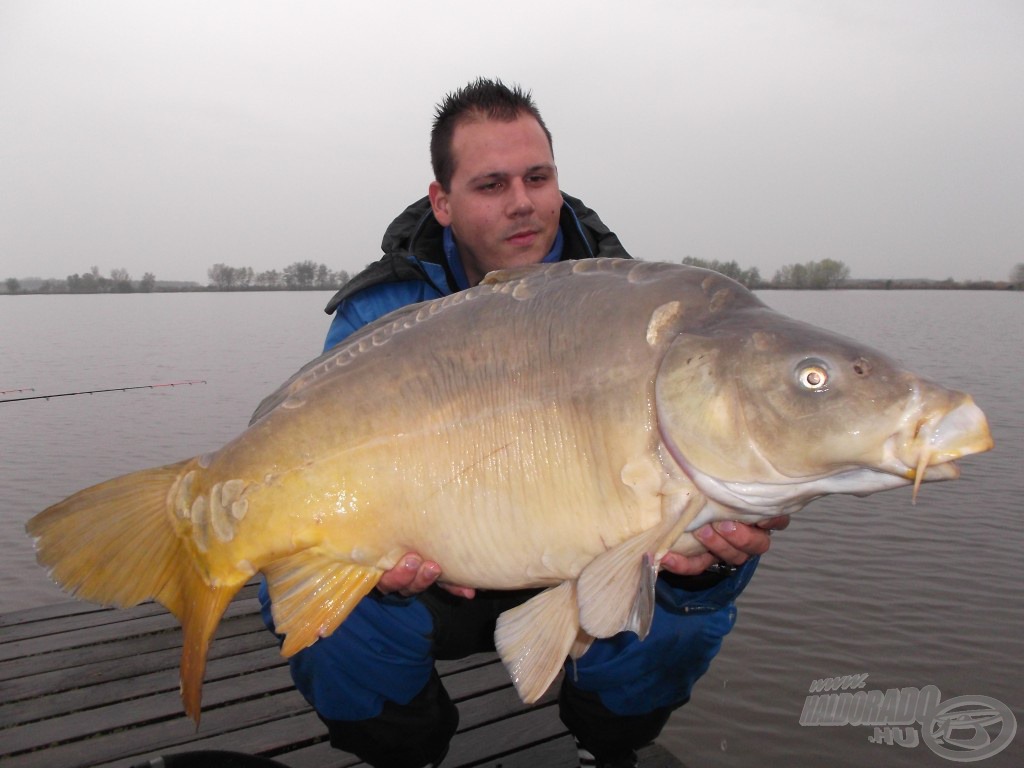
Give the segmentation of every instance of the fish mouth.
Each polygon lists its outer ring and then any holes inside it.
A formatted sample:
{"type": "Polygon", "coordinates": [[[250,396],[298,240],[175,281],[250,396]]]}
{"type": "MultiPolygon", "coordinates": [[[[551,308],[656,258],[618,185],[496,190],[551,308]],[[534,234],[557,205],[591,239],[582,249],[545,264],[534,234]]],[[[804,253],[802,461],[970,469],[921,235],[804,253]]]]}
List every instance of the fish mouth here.
{"type": "Polygon", "coordinates": [[[964,396],[964,401],[954,408],[934,416],[912,420],[907,427],[891,436],[886,443],[884,469],[902,477],[914,485],[913,500],[915,502],[922,483],[957,478],[960,472],[956,459],[990,450],[995,446],[984,414],[969,396],[964,396]]]}

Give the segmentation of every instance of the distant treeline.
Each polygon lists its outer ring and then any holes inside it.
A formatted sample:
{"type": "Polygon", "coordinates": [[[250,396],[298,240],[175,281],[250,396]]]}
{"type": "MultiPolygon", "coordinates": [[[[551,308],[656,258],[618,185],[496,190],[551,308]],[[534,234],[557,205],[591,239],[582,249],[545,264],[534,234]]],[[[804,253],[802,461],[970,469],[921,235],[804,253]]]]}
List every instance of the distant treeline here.
{"type": "Polygon", "coordinates": [[[714,270],[731,278],[751,289],[769,287],[811,289],[833,289],[841,286],[849,278],[849,269],[843,262],[829,259],[785,266],[776,272],[769,284],[763,280],[757,267],[745,269],[735,261],[723,262],[716,260],[709,261],[688,256],[682,260],[683,264],[714,270]]]}
{"type": "MultiPolygon", "coordinates": [[[[351,278],[346,270],[333,271],[320,262],[300,261],[279,270],[256,272],[251,267],[234,267],[221,263],[213,265],[207,272],[209,283],[205,286],[195,282],[158,281],[154,274],[147,272],[136,282],[125,269],[112,269],[109,277],[103,276],[95,266],[87,273],[70,275],[64,279],[25,279],[7,278],[3,285],[8,294],[63,294],[192,291],[337,290],[351,278]]],[[[721,273],[752,289],[931,289],[1024,290],[1024,263],[1017,264],[1011,271],[1008,281],[965,281],[922,279],[850,279],[850,269],[841,261],[830,259],[787,265],[776,271],[770,281],[765,281],[757,268],[743,268],[735,261],[705,260],[688,256],[682,260],[684,264],[710,269],[721,273]]]]}
{"type": "Polygon", "coordinates": [[[294,262],[280,271],[270,270],[256,273],[251,267],[233,267],[218,262],[207,271],[209,283],[205,286],[195,282],[159,281],[153,273],[147,272],[137,281],[124,269],[112,269],[109,277],[102,275],[95,265],[86,273],[69,275],[65,279],[23,280],[7,278],[4,285],[8,294],[28,293],[43,294],[141,293],[179,291],[307,290],[330,290],[339,288],[349,280],[349,273],[343,270],[333,271],[325,265],[311,261],[294,262]]]}
{"type": "Polygon", "coordinates": [[[333,271],[323,264],[310,261],[294,262],[281,271],[271,270],[256,273],[251,267],[233,267],[220,263],[216,264],[208,270],[209,286],[215,290],[277,289],[297,290],[320,289],[338,289],[349,280],[349,273],[343,270],[333,271]]]}
{"type": "Polygon", "coordinates": [[[1024,290],[1024,262],[1012,268],[1009,281],[996,281],[992,280],[959,282],[949,278],[944,280],[924,279],[852,279],[847,265],[841,261],[830,259],[787,265],[776,271],[770,281],[763,280],[757,268],[744,269],[735,261],[723,262],[716,260],[709,261],[688,256],[682,260],[684,264],[710,269],[721,273],[739,282],[750,289],[809,289],[814,290],[837,289],[933,289],[1008,290],[1024,290]]]}

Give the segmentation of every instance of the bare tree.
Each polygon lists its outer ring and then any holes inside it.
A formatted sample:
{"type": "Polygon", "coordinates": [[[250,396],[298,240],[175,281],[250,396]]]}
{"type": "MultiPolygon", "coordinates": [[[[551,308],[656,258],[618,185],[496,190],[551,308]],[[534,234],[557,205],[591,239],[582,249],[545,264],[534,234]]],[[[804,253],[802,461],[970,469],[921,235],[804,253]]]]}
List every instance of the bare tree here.
{"type": "Polygon", "coordinates": [[[1024,263],[1017,263],[1011,271],[1010,278],[1010,282],[1020,289],[1024,289],[1024,263]]]}

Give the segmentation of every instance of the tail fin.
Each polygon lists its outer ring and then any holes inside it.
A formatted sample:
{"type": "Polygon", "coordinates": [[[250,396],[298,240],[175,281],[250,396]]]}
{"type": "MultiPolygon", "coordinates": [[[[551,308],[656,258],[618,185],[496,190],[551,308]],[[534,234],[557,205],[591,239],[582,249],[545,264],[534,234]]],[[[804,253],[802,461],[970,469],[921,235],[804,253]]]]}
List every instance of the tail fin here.
{"type": "Polygon", "coordinates": [[[153,598],[169,609],[182,624],[184,635],[181,669],[182,697],[185,711],[199,725],[201,689],[209,643],[224,611],[241,584],[216,587],[207,583],[185,541],[175,530],[168,498],[173,485],[194,459],[172,465],[139,471],[84,489],[31,518],[25,529],[36,541],[37,559],[62,588],[79,598],[106,605],[125,607],[153,598]]]}

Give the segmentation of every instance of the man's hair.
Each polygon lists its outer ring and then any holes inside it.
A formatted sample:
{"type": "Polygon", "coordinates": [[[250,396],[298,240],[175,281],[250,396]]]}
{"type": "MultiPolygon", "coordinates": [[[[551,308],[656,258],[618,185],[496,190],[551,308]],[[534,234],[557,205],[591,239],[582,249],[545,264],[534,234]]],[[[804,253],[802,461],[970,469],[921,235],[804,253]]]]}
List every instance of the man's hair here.
{"type": "Polygon", "coordinates": [[[481,77],[454,92],[447,94],[445,98],[436,108],[430,143],[431,160],[435,178],[445,191],[449,191],[455,164],[452,147],[454,131],[458,125],[474,120],[488,119],[511,122],[526,114],[535,118],[546,135],[549,145],[553,149],[552,138],[534,102],[530,91],[524,91],[517,85],[510,87],[503,84],[500,79],[491,80],[481,77]]]}

